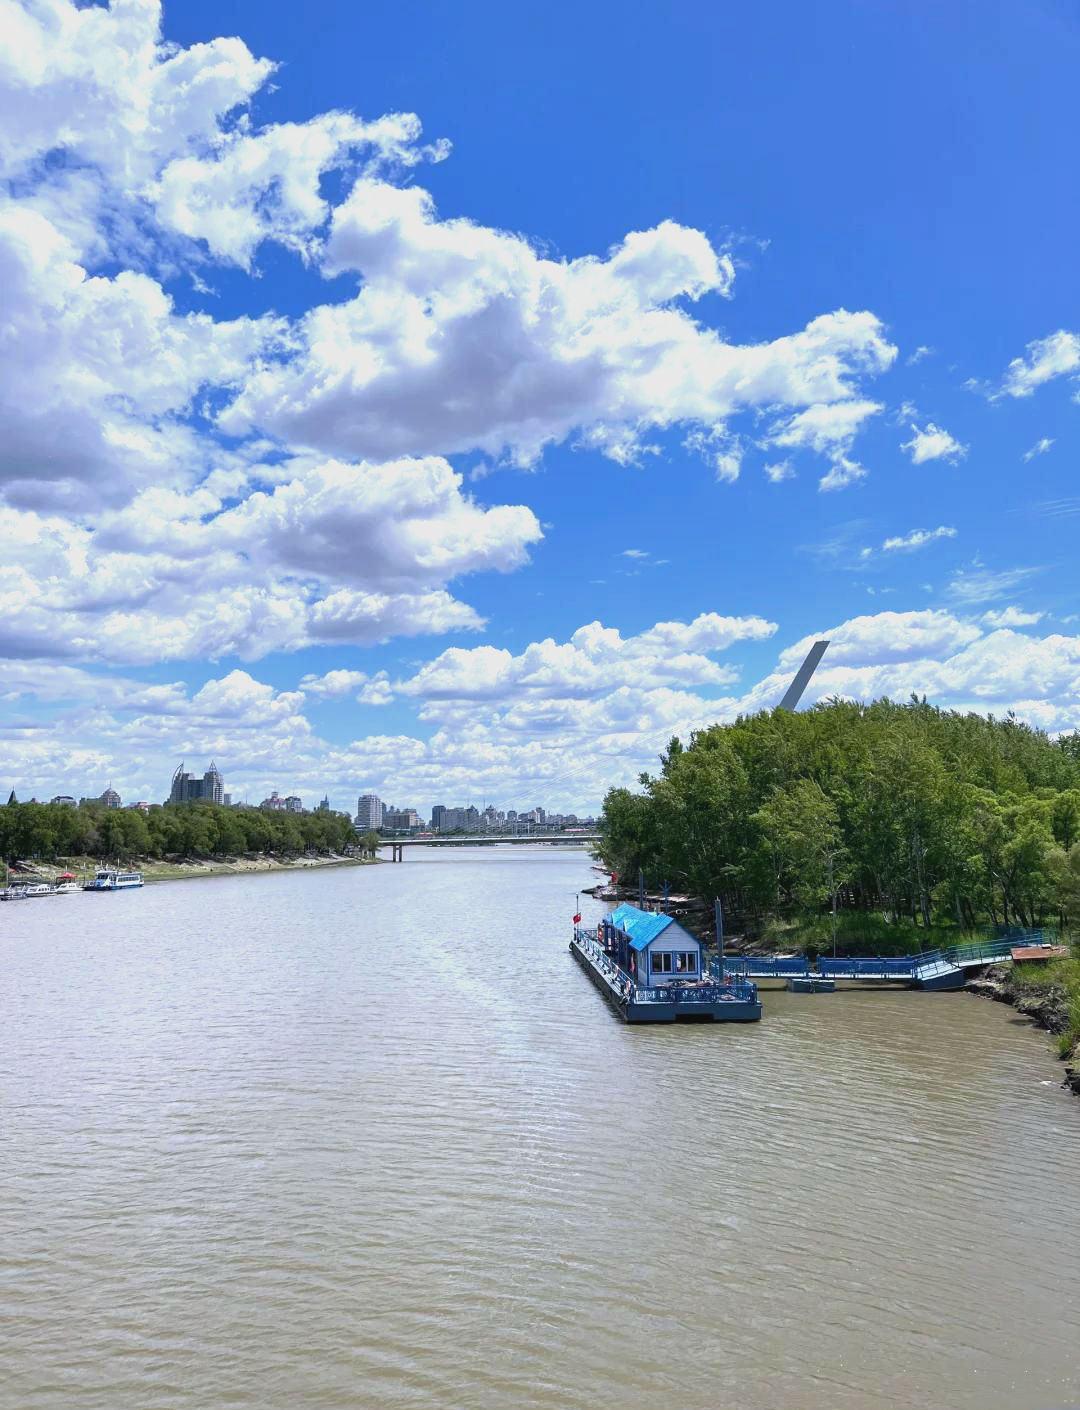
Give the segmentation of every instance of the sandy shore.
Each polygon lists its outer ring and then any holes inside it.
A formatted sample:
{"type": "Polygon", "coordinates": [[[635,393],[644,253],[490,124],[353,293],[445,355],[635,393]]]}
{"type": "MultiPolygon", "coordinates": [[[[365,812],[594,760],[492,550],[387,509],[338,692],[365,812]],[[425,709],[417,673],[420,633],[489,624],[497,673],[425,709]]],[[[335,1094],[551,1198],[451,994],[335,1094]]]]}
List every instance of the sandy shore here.
{"type": "MultiPolygon", "coordinates": [[[[264,855],[220,859],[191,859],[177,862],[150,860],[134,864],[148,885],[170,880],[261,872],[285,872],[323,867],[346,866],[364,866],[378,864],[378,859],[347,857],[332,854],[327,856],[303,856],[285,860],[264,855]]],[[[96,862],[88,866],[85,857],[51,865],[35,866],[11,873],[11,880],[38,878],[51,881],[64,871],[73,872],[81,880],[90,876],[97,867],[96,862]]]]}

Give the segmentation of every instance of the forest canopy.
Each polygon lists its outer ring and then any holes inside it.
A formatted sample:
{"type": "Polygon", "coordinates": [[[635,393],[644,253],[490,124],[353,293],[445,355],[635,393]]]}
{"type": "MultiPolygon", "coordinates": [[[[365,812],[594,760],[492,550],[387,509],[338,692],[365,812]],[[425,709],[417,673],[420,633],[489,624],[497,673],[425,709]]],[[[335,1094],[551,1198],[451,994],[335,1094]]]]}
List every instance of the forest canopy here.
{"type": "Polygon", "coordinates": [[[830,701],[797,713],[777,709],[694,732],[687,746],[672,738],[657,776],[640,775],[640,791],[613,787],[604,800],[598,856],[619,877],[689,893],[707,902],[719,896],[727,909],[749,919],[815,914],[833,904],[928,927],[943,920],[969,929],[988,921],[1037,925],[1047,916],[1080,915],[1080,734],[1051,738],[1009,714],[1003,719],[943,710],[913,696],[909,703],[830,701]]]}

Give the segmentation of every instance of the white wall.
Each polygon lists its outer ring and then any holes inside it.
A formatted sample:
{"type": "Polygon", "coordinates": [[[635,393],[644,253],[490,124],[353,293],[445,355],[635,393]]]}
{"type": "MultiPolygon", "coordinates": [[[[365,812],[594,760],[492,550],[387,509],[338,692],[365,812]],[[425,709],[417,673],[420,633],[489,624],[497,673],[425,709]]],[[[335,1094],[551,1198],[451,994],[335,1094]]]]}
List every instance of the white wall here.
{"type": "Polygon", "coordinates": [[[691,952],[697,954],[697,969],[692,973],[674,971],[669,975],[653,975],[650,957],[646,976],[638,979],[639,984],[647,984],[654,987],[674,980],[700,977],[702,961],[701,957],[702,943],[675,921],[650,943],[645,954],[669,953],[691,952]]]}

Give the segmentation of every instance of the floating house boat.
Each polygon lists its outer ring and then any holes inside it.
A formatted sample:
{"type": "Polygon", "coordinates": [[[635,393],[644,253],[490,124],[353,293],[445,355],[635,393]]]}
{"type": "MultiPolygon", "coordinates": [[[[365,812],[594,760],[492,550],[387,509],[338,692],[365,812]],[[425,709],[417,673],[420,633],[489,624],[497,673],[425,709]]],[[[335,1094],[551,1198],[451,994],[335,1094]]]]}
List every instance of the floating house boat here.
{"type": "Polygon", "coordinates": [[[743,978],[711,978],[704,972],[703,945],[671,916],[644,911],[625,903],[610,913],[595,930],[576,927],[570,945],[571,952],[595,985],[624,1020],[631,1023],[693,1020],[746,1022],[759,1020],[762,1012],[755,983],[743,978]]]}

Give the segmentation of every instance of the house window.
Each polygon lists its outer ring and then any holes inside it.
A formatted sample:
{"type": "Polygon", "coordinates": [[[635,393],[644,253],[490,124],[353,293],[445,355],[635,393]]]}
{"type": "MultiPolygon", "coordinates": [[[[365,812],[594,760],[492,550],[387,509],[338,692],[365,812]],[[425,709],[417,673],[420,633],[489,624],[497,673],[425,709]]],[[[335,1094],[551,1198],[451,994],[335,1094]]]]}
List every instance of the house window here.
{"type": "Polygon", "coordinates": [[[650,959],[652,974],[667,974],[673,972],[673,954],[669,952],[651,952],[650,959]]]}
{"type": "Polygon", "coordinates": [[[689,974],[693,974],[697,972],[697,956],[695,952],[683,952],[675,954],[675,966],[676,972],[689,974]]]}

